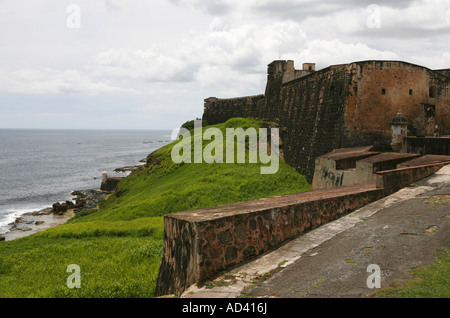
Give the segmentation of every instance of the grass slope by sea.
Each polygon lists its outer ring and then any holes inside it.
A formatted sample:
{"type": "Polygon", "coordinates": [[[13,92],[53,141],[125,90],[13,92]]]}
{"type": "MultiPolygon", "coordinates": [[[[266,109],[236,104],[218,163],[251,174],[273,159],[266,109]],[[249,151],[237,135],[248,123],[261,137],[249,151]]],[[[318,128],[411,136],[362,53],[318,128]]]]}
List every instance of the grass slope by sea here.
{"type": "MultiPolygon", "coordinates": [[[[171,151],[176,141],[149,155],[146,168],[133,173],[120,183],[115,193],[107,200],[102,202],[99,209],[82,212],[65,224],[24,238],[0,243],[0,297],[81,297],[85,298],[110,297],[153,297],[159,268],[163,242],[163,218],[165,214],[285,194],[307,191],[311,188],[302,175],[281,160],[278,173],[264,175],[260,173],[261,164],[244,163],[240,164],[222,163],[175,164],[171,158],[171,151]],[[81,271],[81,288],[67,288],[67,281],[72,273],[66,270],[72,264],[78,265],[81,271]]],[[[226,128],[260,128],[260,122],[252,119],[235,118],[225,123],[213,126],[225,133],[226,128]]]]}

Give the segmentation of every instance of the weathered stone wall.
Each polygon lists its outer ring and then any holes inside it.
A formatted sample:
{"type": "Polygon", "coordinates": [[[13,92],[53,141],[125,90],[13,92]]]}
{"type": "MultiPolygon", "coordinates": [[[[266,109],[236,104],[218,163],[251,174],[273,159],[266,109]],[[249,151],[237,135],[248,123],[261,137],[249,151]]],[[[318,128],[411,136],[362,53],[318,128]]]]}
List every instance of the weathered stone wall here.
{"type": "Polygon", "coordinates": [[[276,121],[280,124],[284,159],[307,177],[308,181],[313,179],[315,158],[338,148],[372,145],[378,150],[391,150],[390,144],[392,139],[391,122],[400,109],[408,122],[409,135],[432,136],[437,123],[440,134],[450,134],[450,78],[446,76],[447,70],[433,71],[425,67],[399,61],[365,61],[332,66],[297,78],[292,61],[275,61],[268,65],[268,78],[265,95],[232,99],[218,99],[212,98],[205,100],[205,111],[203,117],[210,123],[223,122],[233,117],[255,117],[276,121]]]}
{"type": "Polygon", "coordinates": [[[164,226],[164,237],[163,254],[158,275],[155,295],[158,296],[169,294],[175,294],[179,295],[197,279],[198,275],[197,242],[196,224],[182,219],[174,218],[169,218],[165,215],[164,226]]]}
{"type": "Polygon", "coordinates": [[[445,132],[450,130],[450,101],[448,93],[449,85],[449,78],[426,68],[409,63],[392,61],[365,61],[352,64],[352,78],[348,93],[350,97],[346,100],[345,125],[346,146],[353,146],[367,144],[374,145],[376,149],[390,149],[391,130],[390,123],[399,109],[409,122],[408,128],[411,135],[433,135],[435,118],[437,123],[445,132]],[[426,108],[434,105],[431,110],[426,108]]]}
{"type": "Polygon", "coordinates": [[[328,68],[284,84],[281,88],[279,107],[279,122],[285,133],[282,134],[284,159],[307,177],[310,182],[313,176],[316,157],[336,149],[344,147],[343,140],[345,110],[344,106],[347,95],[347,89],[351,74],[349,68],[345,66],[337,68],[328,68]]]}
{"type": "Polygon", "coordinates": [[[377,172],[376,178],[377,176],[376,184],[378,189],[383,189],[384,195],[388,195],[402,188],[410,185],[414,182],[429,176],[450,163],[450,161],[444,162],[431,164],[419,166],[407,167],[377,172]]]}
{"type": "Polygon", "coordinates": [[[450,78],[450,69],[441,69],[439,70],[434,70],[437,72],[450,78]]]}
{"type": "Polygon", "coordinates": [[[234,117],[252,117],[260,119],[266,119],[274,121],[279,121],[280,108],[279,105],[282,84],[310,74],[315,71],[315,64],[308,63],[303,66],[309,69],[299,70],[294,69],[294,61],[276,60],[268,65],[265,95],[259,95],[235,98],[221,98],[211,97],[204,100],[204,110],[203,119],[210,124],[214,124],[222,122],[234,117]]]}
{"type": "Polygon", "coordinates": [[[241,263],[249,260],[267,251],[273,249],[307,231],[344,215],[382,197],[382,189],[376,189],[375,183],[333,189],[312,191],[297,194],[282,196],[232,204],[205,209],[182,212],[165,216],[165,228],[164,247],[155,296],[173,294],[180,295],[186,288],[195,283],[201,283],[227,269],[241,263]]]}
{"type": "Polygon", "coordinates": [[[243,117],[264,118],[264,110],[263,112],[265,102],[264,95],[257,95],[253,96],[225,99],[220,99],[213,97],[204,100],[204,107],[203,120],[206,120],[208,124],[215,124],[224,122],[233,117],[243,117]]]}
{"type": "Polygon", "coordinates": [[[102,181],[100,189],[103,191],[115,191],[116,187],[117,187],[118,183],[124,179],[124,177],[109,177],[102,181]]]}

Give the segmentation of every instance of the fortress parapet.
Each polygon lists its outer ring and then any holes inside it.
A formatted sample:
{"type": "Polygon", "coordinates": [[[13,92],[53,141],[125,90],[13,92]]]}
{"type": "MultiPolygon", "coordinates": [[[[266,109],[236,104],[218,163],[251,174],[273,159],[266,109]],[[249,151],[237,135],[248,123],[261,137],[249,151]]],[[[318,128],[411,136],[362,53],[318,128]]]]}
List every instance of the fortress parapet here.
{"type": "Polygon", "coordinates": [[[316,158],[335,149],[372,145],[376,151],[391,151],[392,135],[391,125],[393,116],[400,111],[405,118],[407,127],[402,127],[404,135],[422,137],[450,135],[450,69],[434,70],[407,62],[397,61],[370,60],[334,65],[318,70],[314,63],[303,63],[301,70],[296,70],[292,60],[276,60],[268,64],[266,89],[263,95],[228,99],[206,98],[203,118],[210,124],[216,124],[234,117],[247,117],[262,118],[276,122],[283,131],[283,153],[285,161],[295,167],[311,181],[314,173],[314,163],[316,158]]]}

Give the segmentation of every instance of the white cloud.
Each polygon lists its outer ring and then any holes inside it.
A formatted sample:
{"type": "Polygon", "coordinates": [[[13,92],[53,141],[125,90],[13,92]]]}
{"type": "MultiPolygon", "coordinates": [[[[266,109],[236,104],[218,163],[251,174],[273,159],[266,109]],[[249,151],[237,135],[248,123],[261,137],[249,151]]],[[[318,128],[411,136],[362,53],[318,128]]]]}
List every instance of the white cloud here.
{"type": "Polygon", "coordinates": [[[73,93],[89,95],[94,95],[102,93],[130,93],[134,90],[114,86],[100,80],[95,80],[77,70],[71,69],[61,71],[47,68],[40,67],[32,69],[22,69],[13,71],[0,69],[0,92],[24,94],[66,94],[73,93]]]}
{"type": "Polygon", "coordinates": [[[247,0],[243,1],[227,0],[133,0],[124,4],[121,0],[77,1],[81,9],[81,29],[68,29],[66,25],[68,2],[15,0],[0,2],[0,91],[20,94],[61,95],[65,98],[80,95],[91,101],[93,95],[116,94],[109,104],[124,105],[135,111],[128,117],[151,119],[158,123],[176,115],[185,121],[201,114],[204,98],[211,96],[230,97],[263,93],[266,80],[267,63],[280,58],[294,60],[297,68],[304,62],[315,62],[319,69],[330,65],[370,59],[389,59],[402,60],[434,68],[450,68],[448,34],[450,30],[450,0],[401,0],[397,1],[381,0],[374,2],[381,8],[381,29],[371,29],[367,26],[368,6],[373,0],[344,1],[332,0],[247,0]]]}
{"type": "Polygon", "coordinates": [[[156,44],[144,50],[120,49],[112,49],[98,54],[95,60],[99,65],[97,72],[112,77],[126,77],[152,82],[186,82],[195,83],[200,87],[208,88],[212,90],[211,94],[216,94],[213,90],[225,93],[238,92],[244,93],[245,88],[250,94],[264,85],[266,65],[277,58],[293,59],[300,63],[307,61],[315,61],[323,67],[333,64],[365,59],[397,59],[398,55],[389,51],[383,51],[372,48],[362,43],[346,43],[337,39],[325,40],[309,39],[299,24],[293,21],[278,22],[261,27],[254,24],[248,24],[224,27],[223,21],[214,19],[209,32],[200,34],[192,33],[175,45],[156,44]]]}
{"type": "Polygon", "coordinates": [[[341,64],[364,60],[395,60],[400,58],[396,53],[388,51],[382,51],[371,48],[363,43],[345,43],[338,39],[334,39],[332,40],[313,40],[309,42],[307,48],[297,55],[299,61],[313,61],[317,63],[320,68],[335,64],[341,64]]]}

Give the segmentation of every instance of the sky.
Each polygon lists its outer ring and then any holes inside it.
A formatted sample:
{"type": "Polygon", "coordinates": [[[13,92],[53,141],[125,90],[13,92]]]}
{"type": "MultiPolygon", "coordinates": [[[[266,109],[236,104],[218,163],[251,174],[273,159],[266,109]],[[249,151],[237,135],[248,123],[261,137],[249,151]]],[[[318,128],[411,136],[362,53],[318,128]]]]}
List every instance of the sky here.
{"type": "Polygon", "coordinates": [[[210,97],[226,98],[262,94],[265,90],[267,65],[275,59],[293,60],[298,70],[304,62],[316,63],[316,70],[330,65],[365,60],[401,60],[435,69],[450,68],[450,0],[403,0],[397,1],[379,0],[340,1],[332,0],[150,0],[0,0],[0,128],[103,129],[175,129],[185,122],[202,116],[204,99],[210,97]]]}

